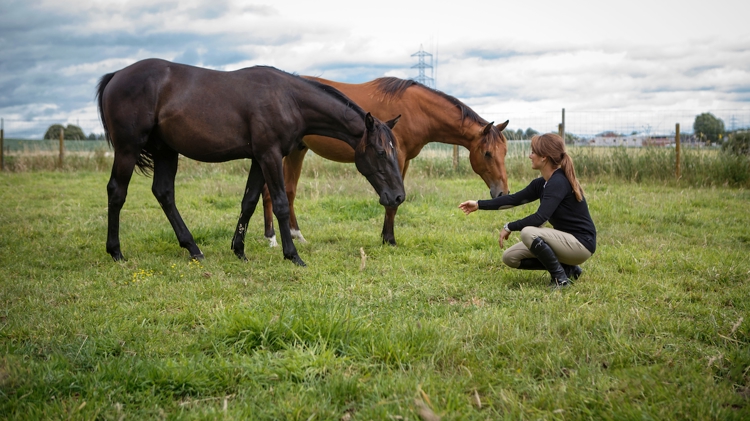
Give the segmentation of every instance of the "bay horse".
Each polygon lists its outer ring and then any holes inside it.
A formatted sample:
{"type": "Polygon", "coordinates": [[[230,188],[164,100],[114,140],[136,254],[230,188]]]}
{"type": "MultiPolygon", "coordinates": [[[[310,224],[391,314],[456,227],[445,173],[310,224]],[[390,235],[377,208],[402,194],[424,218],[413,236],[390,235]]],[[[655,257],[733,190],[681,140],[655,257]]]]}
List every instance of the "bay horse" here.
{"type": "MultiPolygon", "coordinates": [[[[379,78],[362,84],[342,83],[311,76],[301,76],[307,79],[333,86],[379,118],[389,115],[401,114],[402,118],[393,131],[397,139],[398,158],[402,176],[406,176],[410,160],[416,157],[425,145],[431,142],[438,142],[462,146],[469,150],[469,158],[472,168],[484,181],[489,189],[492,198],[509,192],[505,162],[507,151],[507,140],[502,132],[508,125],[508,121],[498,125],[486,121],[470,108],[454,97],[414,81],[390,77],[379,78]]],[[[294,201],[305,155],[309,149],[322,157],[338,162],[349,163],[354,161],[354,150],[346,145],[324,136],[313,135],[304,137],[302,147],[294,150],[284,159],[284,176],[290,211],[291,232],[294,238],[304,243],[294,209],[294,201]]],[[[385,218],[382,231],[383,242],[395,245],[394,224],[397,208],[385,205],[385,218]]],[[[265,223],[265,235],[271,246],[277,245],[273,225],[272,205],[266,190],[263,199],[265,223]]]]}
{"type": "Polygon", "coordinates": [[[123,259],[119,238],[119,215],[125,201],[129,182],[136,166],[143,174],[153,173],[152,191],[172,226],[181,247],[187,249],[192,259],[202,259],[203,255],[175,207],[174,186],[179,154],[202,162],[219,162],[247,158],[252,160],[237,226],[231,248],[238,257],[245,260],[244,240],[247,224],[265,187],[270,191],[274,215],[279,220],[284,258],[305,267],[295,248],[289,228],[290,209],[285,192],[282,158],[297,149],[305,135],[326,136],[352,150],[358,171],[366,177],[378,194],[382,205],[396,208],[405,197],[392,128],[398,118],[384,123],[363,110],[335,88],[269,67],[257,66],[228,72],[212,70],[155,59],[146,59],[102,77],[97,87],[98,108],[107,139],[115,153],[111,176],[107,185],[108,199],[108,225],[106,250],[116,262],[123,259]]]}

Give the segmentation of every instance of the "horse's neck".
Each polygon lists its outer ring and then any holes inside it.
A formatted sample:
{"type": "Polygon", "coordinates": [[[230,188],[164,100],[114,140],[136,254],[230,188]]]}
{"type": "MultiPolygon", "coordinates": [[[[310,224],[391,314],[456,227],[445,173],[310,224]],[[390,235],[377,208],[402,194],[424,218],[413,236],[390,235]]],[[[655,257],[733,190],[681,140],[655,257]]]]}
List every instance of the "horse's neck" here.
{"type": "Polygon", "coordinates": [[[433,93],[420,93],[421,98],[414,99],[423,106],[413,108],[416,112],[410,115],[413,124],[422,127],[420,139],[420,148],[431,142],[443,143],[462,146],[469,149],[476,140],[479,128],[477,124],[469,119],[462,120],[461,111],[453,104],[447,100],[433,93]]]}
{"type": "Polygon", "coordinates": [[[304,101],[307,107],[302,110],[304,118],[307,128],[304,134],[325,136],[338,139],[347,143],[355,150],[364,134],[365,124],[360,111],[351,108],[335,98],[328,98],[323,96],[312,102],[304,101]]]}

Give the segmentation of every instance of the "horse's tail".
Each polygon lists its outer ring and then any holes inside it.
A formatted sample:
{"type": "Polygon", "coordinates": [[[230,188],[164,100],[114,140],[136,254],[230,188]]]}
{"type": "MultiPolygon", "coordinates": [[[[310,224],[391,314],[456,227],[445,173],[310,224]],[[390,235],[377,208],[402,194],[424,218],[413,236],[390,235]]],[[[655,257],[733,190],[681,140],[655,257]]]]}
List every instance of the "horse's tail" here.
{"type": "MultiPolygon", "coordinates": [[[[104,130],[104,134],[108,144],[112,147],[114,147],[112,140],[103,111],[103,94],[107,85],[116,74],[116,73],[109,73],[102,76],[97,86],[96,96],[99,114],[104,130]]],[[[137,168],[142,174],[146,175],[153,172],[153,152],[147,148],[141,150],[136,163],[137,168]]]]}
{"type": "Polygon", "coordinates": [[[97,86],[97,90],[96,95],[99,114],[104,130],[104,135],[109,145],[112,146],[112,140],[108,129],[106,120],[103,113],[103,108],[102,104],[103,100],[103,94],[104,90],[109,82],[114,77],[115,73],[109,73],[102,76],[97,86]]]}

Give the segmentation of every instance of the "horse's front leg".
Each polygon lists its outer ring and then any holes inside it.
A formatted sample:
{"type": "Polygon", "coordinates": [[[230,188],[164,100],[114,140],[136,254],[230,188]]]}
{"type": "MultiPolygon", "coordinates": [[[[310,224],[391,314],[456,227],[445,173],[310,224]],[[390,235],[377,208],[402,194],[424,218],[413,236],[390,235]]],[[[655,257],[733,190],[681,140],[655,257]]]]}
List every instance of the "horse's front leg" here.
{"type": "Polygon", "coordinates": [[[238,258],[247,261],[244,249],[244,241],[249,221],[254,212],[260,197],[261,192],[264,188],[264,177],[260,165],[253,159],[248,177],[245,190],[241,204],[241,210],[231,247],[238,258]]]}
{"type": "Polygon", "coordinates": [[[196,244],[192,235],[180,215],[176,207],[175,200],[174,183],[178,165],[178,152],[170,151],[168,152],[162,152],[154,156],[154,169],[152,187],[152,192],[156,198],[169,221],[177,237],[180,246],[189,251],[191,259],[203,260],[204,256],[196,244]]]}
{"type": "Polygon", "coordinates": [[[381,234],[383,243],[387,243],[391,245],[396,245],[394,230],[394,226],[396,213],[398,208],[396,207],[385,207],[385,217],[382,232],[381,234]]]}
{"type": "MultiPolygon", "coordinates": [[[[396,245],[395,234],[394,232],[395,218],[398,208],[385,207],[385,217],[381,235],[383,243],[387,243],[394,246],[396,245]]],[[[399,163],[402,170],[402,179],[404,179],[408,170],[410,161],[400,157],[405,161],[399,163]]],[[[401,152],[399,156],[404,158],[405,153],[401,152]]]]}
{"type": "Polygon", "coordinates": [[[292,239],[289,222],[290,216],[289,202],[285,193],[282,163],[281,155],[274,157],[272,153],[267,153],[265,158],[261,163],[265,180],[272,199],[273,212],[277,219],[282,242],[282,246],[284,258],[290,260],[296,264],[302,266],[307,266],[299,256],[292,239]]]}

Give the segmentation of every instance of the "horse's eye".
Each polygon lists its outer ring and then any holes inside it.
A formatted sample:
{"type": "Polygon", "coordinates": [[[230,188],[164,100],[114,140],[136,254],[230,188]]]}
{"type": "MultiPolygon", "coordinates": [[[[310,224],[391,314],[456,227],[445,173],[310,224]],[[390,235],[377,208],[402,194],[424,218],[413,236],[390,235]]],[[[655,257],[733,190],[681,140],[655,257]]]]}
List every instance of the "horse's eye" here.
{"type": "Polygon", "coordinates": [[[484,156],[487,158],[491,158],[492,156],[492,154],[488,151],[489,152],[485,152],[484,156]]]}
{"type": "Polygon", "coordinates": [[[378,155],[381,157],[385,157],[386,156],[386,152],[381,150],[382,151],[378,151],[378,155]]]}

